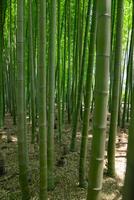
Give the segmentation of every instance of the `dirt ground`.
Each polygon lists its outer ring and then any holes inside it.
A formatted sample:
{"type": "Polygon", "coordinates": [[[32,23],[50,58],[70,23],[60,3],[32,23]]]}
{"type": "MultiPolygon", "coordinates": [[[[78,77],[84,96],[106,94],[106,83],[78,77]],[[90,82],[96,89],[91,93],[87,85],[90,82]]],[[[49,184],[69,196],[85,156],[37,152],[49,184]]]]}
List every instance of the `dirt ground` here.
{"type": "MultiPolygon", "coordinates": [[[[54,169],[56,185],[54,190],[48,194],[48,200],[86,200],[87,189],[80,189],[78,181],[79,158],[80,152],[79,154],[80,148],[79,150],[80,144],[80,132],[78,132],[77,137],[77,152],[71,153],[69,151],[70,135],[71,135],[69,126],[67,125],[63,134],[63,141],[61,147],[56,141],[55,148],[56,153],[55,158],[57,164],[58,160],[62,154],[64,148],[68,149],[66,154],[64,158],[65,158],[65,163],[63,167],[59,167],[55,165],[55,171],[54,169]]],[[[0,148],[3,153],[5,157],[6,170],[6,174],[0,178],[0,200],[21,200],[21,193],[19,183],[19,177],[17,155],[17,146],[16,127],[12,125],[12,120],[10,116],[6,114],[5,124],[4,129],[0,130],[0,148]],[[10,137],[11,141],[7,141],[10,137]]],[[[126,163],[127,134],[120,132],[117,137],[116,152],[116,172],[118,178],[114,179],[107,177],[104,172],[104,177],[102,195],[102,200],[121,200],[121,193],[125,171],[126,163]]],[[[31,199],[34,200],[40,199],[38,198],[39,190],[39,167],[38,144],[36,144],[34,150],[30,143],[30,124],[28,124],[28,130],[29,136],[28,134],[29,148],[29,167],[30,175],[29,182],[31,195],[31,199]]],[[[90,154],[91,139],[92,137],[91,135],[91,131],[89,131],[89,135],[88,158],[90,154]]],[[[106,172],[107,159],[105,159],[105,170],[106,172]]],[[[88,168],[88,159],[87,157],[87,170],[88,168]]]]}

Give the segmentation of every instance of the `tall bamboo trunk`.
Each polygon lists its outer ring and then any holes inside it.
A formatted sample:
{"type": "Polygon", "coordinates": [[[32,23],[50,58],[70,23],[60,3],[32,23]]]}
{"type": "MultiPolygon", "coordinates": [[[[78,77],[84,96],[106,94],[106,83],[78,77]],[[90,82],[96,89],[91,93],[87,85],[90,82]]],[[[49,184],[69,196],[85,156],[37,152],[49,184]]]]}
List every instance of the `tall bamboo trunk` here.
{"type": "Polygon", "coordinates": [[[3,69],[2,64],[3,66],[2,58],[2,54],[3,48],[2,50],[3,42],[3,22],[2,17],[3,9],[2,5],[4,4],[0,3],[0,129],[3,125],[3,86],[2,82],[3,76],[2,77],[3,71],[2,73],[3,69]]]}
{"type": "Polygon", "coordinates": [[[82,58],[80,61],[81,61],[80,66],[80,75],[78,87],[78,93],[76,105],[76,108],[73,113],[73,118],[72,137],[70,147],[71,151],[74,151],[75,150],[76,140],[77,129],[79,121],[80,112],[80,108],[82,99],[83,86],[84,78],[85,64],[86,58],[86,54],[88,38],[89,29],[90,19],[89,21],[91,5],[91,0],[89,0],[87,13],[86,20],[85,34],[84,38],[84,42],[82,58]]]}
{"type": "Polygon", "coordinates": [[[32,0],[29,0],[29,16],[28,14],[29,18],[29,46],[28,44],[29,48],[29,61],[30,75],[29,73],[30,78],[31,98],[31,106],[32,128],[32,134],[31,141],[33,145],[35,141],[35,111],[36,113],[35,106],[35,78],[34,61],[34,54],[33,50],[34,46],[33,39],[33,22],[32,5],[32,0]]]}
{"type": "MultiPolygon", "coordinates": [[[[133,187],[134,183],[134,158],[133,154],[134,150],[134,65],[132,61],[132,89],[131,94],[132,92],[131,111],[131,117],[129,131],[128,141],[127,158],[127,163],[125,179],[124,184],[123,196],[123,200],[133,200],[134,196],[134,191],[133,187]]],[[[132,56],[132,60],[133,62],[134,54],[134,3],[133,1],[133,5],[132,24],[132,50],[131,54],[132,56]]]]}
{"type": "Polygon", "coordinates": [[[97,36],[96,57],[96,66],[95,87],[95,104],[93,126],[93,134],[92,147],[90,165],[89,171],[88,188],[88,192],[87,199],[90,200],[100,200],[100,193],[102,188],[103,174],[103,165],[105,146],[106,121],[107,119],[107,108],[108,104],[109,74],[110,52],[111,30],[111,0],[104,0],[100,1],[98,0],[97,3],[97,36]]]}
{"type": "Polygon", "coordinates": [[[116,32],[115,51],[114,71],[114,76],[112,92],[112,99],[111,114],[110,129],[109,133],[108,150],[108,175],[114,177],[115,175],[115,148],[117,131],[118,117],[119,102],[120,88],[121,67],[122,53],[122,40],[123,22],[123,14],[124,4],[124,0],[119,0],[117,6],[117,17],[116,32]]]}
{"type": "Polygon", "coordinates": [[[49,101],[48,122],[48,132],[47,137],[48,135],[48,140],[47,142],[48,146],[47,150],[48,154],[47,158],[48,164],[48,189],[50,189],[50,190],[54,188],[54,149],[54,111],[55,93],[55,70],[56,52],[56,0],[51,0],[50,11],[50,29],[49,52],[49,101]]]}
{"type": "Polygon", "coordinates": [[[19,0],[17,2],[17,71],[18,69],[17,76],[17,126],[18,146],[18,150],[19,170],[19,177],[22,193],[22,199],[25,200],[29,199],[30,198],[29,194],[28,181],[28,168],[27,151],[27,147],[26,142],[27,144],[26,137],[26,123],[25,104],[25,83],[24,70],[25,72],[24,63],[24,6],[25,1],[19,0]]]}
{"type": "Polygon", "coordinates": [[[91,101],[92,83],[93,69],[94,65],[95,51],[96,27],[96,6],[97,8],[96,0],[94,0],[92,19],[92,22],[90,34],[90,44],[89,48],[88,65],[87,73],[86,88],[85,103],[83,124],[82,135],[81,145],[80,156],[79,176],[79,182],[81,187],[85,186],[85,182],[86,178],[85,176],[86,172],[86,164],[87,146],[87,142],[89,123],[90,107],[91,101]]]}
{"type": "Polygon", "coordinates": [[[46,115],[46,1],[44,0],[39,0],[38,4],[39,12],[39,33],[38,40],[39,38],[38,60],[38,76],[39,80],[38,84],[39,90],[39,133],[39,137],[40,157],[40,200],[47,200],[47,134],[46,115]]]}

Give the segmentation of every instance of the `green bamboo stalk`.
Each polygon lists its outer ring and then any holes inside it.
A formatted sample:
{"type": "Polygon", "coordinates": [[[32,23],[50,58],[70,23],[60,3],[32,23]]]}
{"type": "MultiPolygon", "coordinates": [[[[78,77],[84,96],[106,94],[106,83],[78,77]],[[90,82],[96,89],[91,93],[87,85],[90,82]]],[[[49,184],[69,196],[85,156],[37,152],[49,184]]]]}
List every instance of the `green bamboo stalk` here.
{"type": "MultiPolygon", "coordinates": [[[[90,35],[90,43],[89,50],[88,65],[86,83],[86,91],[85,100],[84,115],[83,124],[82,135],[80,153],[80,157],[79,174],[79,183],[81,187],[85,187],[86,182],[86,164],[87,146],[87,140],[89,124],[90,107],[91,101],[92,83],[93,70],[94,64],[95,51],[96,27],[96,13],[97,1],[95,0],[93,2],[93,8],[92,21],[90,35]]],[[[90,4],[90,1],[89,2],[90,4]]]]}
{"type": "Polygon", "coordinates": [[[72,99],[71,104],[71,112],[73,113],[75,109],[76,105],[76,100],[75,91],[76,73],[75,74],[76,67],[75,63],[76,51],[76,46],[77,48],[76,44],[77,34],[76,28],[77,30],[77,22],[76,24],[77,20],[77,16],[76,18],[77,12],[77,0],[75,0],[75,8],[76,6],[74,17],[74,21],[73,25],[74,23],[73,30],[73,54],[72,52],[73,56],[73,60],[72,71],[72,78],[71,76],[72,82],[72,88],[71,95],[72,99]]]}
{"type": "Polygon", "coordinates": [[[121,69],[122,51],[122,40],[123,22],[123,16],[124,4],[124,0],[119,0],[117,6],[117,17],[116,32],[115,51],[114,71],[114,76],[112,92],[112,99],[111,114],[110,129],[109,133],[108,150],[108,175],[114,177],[115,175],[115,153],[116,137],[117,133],[118,115],[119,104],[120,86],[121,69]]]}
{"type": "Polygon", "coordinates": [[[39,1],[38,2],[38,13],[39,19],[38,17],[39,23],[39,34],[38,39],[39,43],[38,50],[38,76],[39,80],[38,84],[39,90],[38,92],[39,96],[38,102],[39,100],[39,137],[40,157],[40,200],[47,200],[47,138],[46,111],[46,58],[45,60],[46,56],[46,2],[45,0],[41,0],[39,1]]]}
{"type": "Polygon", "coordinates": [[[3,89],[2,78],[3,80],[2,76],[3,72],[2,73],[3,69],[2,64],[3,66],[2,56],[3,48],[2,50],[3,42],[3,22],[2,18],[3,14],[2,16],[3,10],[3,5],[4,4],[0,3],[0,129],[3,125],[3,120],[4,122],[3,115],[3,89]]]}
{"type": "Polygon", "coordinates": [[[78,86],[78,94],[76,108],[73,113],[73,118],[72,137],[70,147],[71,151],[74,151],[75,150],[76,138],[78,122],[79,122],[80,110],[82,95],[83,88],[84,76],[85,67],[86,57],[87,43],[88,39],[88,35],[90,20],[89,20],[91,5],[91,0],[90,0],[88,4],[88,7],[86,20],[86,24],[84,40],[83,54],[80,66],[81,70],[80,78],[78,86]]]}
{"type": "Polygon", "coordinates": [[[28,170],[27,153],[27,149],[26,142],[27,144],[26,137],[26,127],[25,103],[25,88],[24,69],[25,71],[24,64],[24,5],[25,1],[19,0],[17,2],[17,71],[18,69],[17,76],[17,126],[18,146],[18,150],[19,170],[19,177],[22,193],[22,199],[25,200],[30,199],[30,197],[28,185],[28,170]]]}
{"type": "MultiPolygon", "coordinates": [[[[127,156],[127,163],[125,179],[124,184],[123,196],[123,200],[133,200],[134,194],[133,186],[134,182],[134,158],[133,154],[134,150],[134,66],[133,62],[132,63],[131,61],[132,67],[132,89],[131,94],[132,92],[131,111],[131,117],[129,131],[128,143],[127,156]]],[[[132,18],[132,34],[131,47],[132,45],[131,55],[132,61],[133,61],[134,55],[134,3],[133,1],[133,6],[132,13],[133,11],[132,18]]]]}
{"type": "MultiPolygon", "coordinates": [[[[73,69],[72,78],[73,82],[72,87],[72,111],[73,115],[74,115],[76,108],[77,103],[78,87],[79,70],[80,69],[79,66],[80,63],[78,62],[80,61],[79,58],[79,52],[80,52],[79,48],[79,44],[80,40],[79,41],[80,29],[80,23],[78,23],[78,19],[80,19],[79,14],[80,16],[80,1],[76,0],[75,3],[76,10],[75,14],[74,23],[74,34],[73,38],[74,36],[73,51],[73,69]]],[[[72,127],[73,125],[74,121],[72,124],[72,127]]],[[[73,121],[73,119],[71,120],[73,121]]],[[[71,128],[73,129],[73,127],[71,128]]]]}
{"type": "Polygon", "coordinates": [[[111,0],[103,0],[97,2],[97,37],[96,56],[96,60],[95,93],[95,104],[93,126],[93,132],[92,147],[90,164],[88,182],[88,192],[87,199],[90,200],[100,200],[100,193],[102,188],[103,174],[103,165],[105,146],[105,142],[107,114],[108,99],[109,79],[109,74],[110,54],[111,32],[111,0]]]}
{"type": "Polygon", "coordinates": [[[116,12],[117,8],[116,10],[117,4],[117,0],[113,0],[112,2],[111,11],[112,15],[111,30],[111,52],[110,67],[110,78],[109,93],[109,112],[111,112],[111,108],[112,94],[113,78],[113,73],[114,69],[113,71],[114,66],[114,62],[112,61],[114,61],[115,51],[115,33],[116,17],[116,12]]]}
{"type": "Polygon", "coordinates": [[[121,78],[120,91],[119,104],[118,119],[118,125],[120,128],[121,124],[122,110],[122,100],[123,86],[125,74],[126,63],[128,51],[129,42],[129,38],[130,30],[128,30],[128,37],[126,45],[126,47],[124,55],[124,61],[123,68],[121,74],[121,78]]]}
{"type": "Polygon", "coordinates": [[[30,78],[31,94],[31,107],[32,123],[32,135],[31,140],[32,144],[34,144],[35,138],[35,80],[34,65],[34,61],[33,46],[34,48],[33,43],[34,45],[33,40],[33,22],[32,17],[33,19],[32,10],[32,0],[29,0],[29,6],[28,4],[29,12],[29,16],[28,14],[29,18],[29,62],[30,72],[29,76],[30,74],[30,78]]]}
{"type": "Polygon", "coordinates": [[[48,162],[48,189],[51,190],[54,188],[54,111],[55,93],[55,73],[56,49],[56,0],[51,0],[50,9],[50,29],[49,52],[49,97],[48,101],[49,105],[48,118],[48,142],[47,140],[48,148],[47,150],[48,154],[47,160],[48,162]]]}
{"type": "MultiPolygon", "coordinates": [[[[134,147],[134,119],[134,103],[133,104],[132,102],[131,118],[130,126],[129,131],[128,147],[127,154],[127,165],[125,179],[123,194],[123,200],[133,200],[133,194],[134,196],[133,188],[134,180],[133,182],[134,175],[134,171],[132,166],[134,165],[133,153],[134,149],[133,147],[134,147]]],[[[134,102],[134,84],[133,86],[133,102],[134,102]]]]}
{"type": "Polygon", "coordinates": [[[129,84],[130,78],[131,64],[131,58],[133,47],[133,30],[131,33],[131,39],[130,43],[129,56],[127,67],[127,73],[126,71],[127,74],[125,86],[125,90],[124,105],[123,109],[122,122],[122,128],[125,128],[126,114],[127,105],[128,93],[129,84]]]}
{"type": "Polygon", "coordinates": [[[66,62],[67,58],[66,60],[67,54],[66,56],[67,52],[66,50],[67,46],[67,2],[65,5],[65,13],[64,18],[65,16],[64,23],[64,60],[63,69],[62,84],[62,124],[64,124],[65,116],[65,105],[66,89],[66,62]]]}
{"type": "Polygon", "coordinates": [[[68,10],[67,8],[68,12],[68,72],[67,87],[67,101],[68,117],[68,121],[70,124],[71,120],[71,104],[70,106],[71,100],[71,78],[70,80],[71,76],[71,15],[70,11],[71,5],[69,4],[71,4],[70,0],[68,0],[68,10]]]}
{"type": "Polygon", "coordinates": [[[11,84],[12,92],[11,90],[12,94],[12,108],[13,122],[15,126],[16,124],[16,104],[15,106],[16,102],[16,96],[15,81],[14,77],[15,69],[15,68],[13,64],[13,49],[14,51],[13,44],[13,32],[12,28],[13,30],[13,24],[12,26],[13,22],[13,10],[12,8],[13,4],[12,0],[10,0],[10,60],[11,76],[11,84]]]}
{"type": "Polygon", "coordinates": [[[57,63],[58,67],[57,65],[58,69],[58,81],[57,86],[58,84],[57,88],[58,86],[58,126],[59,136],[59,140],[61,140],[62,126],[62,114],[61,110],[62,112],[61,97],[61,64],[60,66],[61,62],[61,49],[60,51],[61,45],[60,30],[60,23],[61,13],[61,9],[60,0],[58,0],[58,24],[57,29],[58,27],[57,33],[58,31],[57,38],[57,63]]]}

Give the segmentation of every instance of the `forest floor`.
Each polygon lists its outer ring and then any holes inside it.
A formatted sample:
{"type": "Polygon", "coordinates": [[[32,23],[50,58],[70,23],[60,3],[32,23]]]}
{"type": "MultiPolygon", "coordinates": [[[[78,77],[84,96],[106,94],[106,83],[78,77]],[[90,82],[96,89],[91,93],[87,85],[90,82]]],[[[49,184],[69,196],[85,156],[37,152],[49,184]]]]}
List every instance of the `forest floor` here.
{"type": "MultiPolygon", "coordinates": [[[[70,135],[71,137],[70,128],[67,124],[63,134],[62,145],[59,145],[57,141],[55,145],[56,159],[56,163],[54,172],[56,179],[56,185],[54,190],[48,194],[48,200],[86,200],[87,189],[80,189],[78,181],[78,176],[80,149],[80,133],[78,130],[77,137],[77,151],[73,153],[69,153],[70,135]],[[59,163],[60,157],[64,157],[64,161],[63,166],[56,166],[61,164],[59,163]]],[[[19,183],[19,177],[17,155],[17,146],[16,127],[12,125],[12,121],[11,117],[7,114],[6,116],[4,129],[0,130],[0,151],[2,151],[5,157],[6,173],[4,176],[0,177],[0,200],[21,200],[21,195],[19,183]]],[[[121,200],[121,194],[126,164],[127,133],[121,132],[117,135],[116,154],[116,171],[117,177],[114,179],[107,177],[104,171],[104,178],[102,196],[102,200],[121,200]]],[[[29,167],[30,175],[29,182],[31,194],[31,199],[34,200],[40,199],[38,198],[39,190],[39,158],[38,154],[39,154],[38,144],[36,144],[34,149],[30,144],[30,134],[29,135],[28,139],[29,141],[29,167]]],[[[89,138],[88,157],[89,157],[90,153],[91,141],[92,137],[91,135],[92,129],[89,132],[89,138]]],[[[105,154],[105,170],[106,172],[107,160],[105,154]]],[[[31,126],[32,125],[28,124],[28,132],[30,133],[31,126]]],[[[88,162],[89,158],[87,159],[87,170],[88,168],[88,162]]],[[[55,135],[57,134],[57,130],[55,130],[55,135]]]]}

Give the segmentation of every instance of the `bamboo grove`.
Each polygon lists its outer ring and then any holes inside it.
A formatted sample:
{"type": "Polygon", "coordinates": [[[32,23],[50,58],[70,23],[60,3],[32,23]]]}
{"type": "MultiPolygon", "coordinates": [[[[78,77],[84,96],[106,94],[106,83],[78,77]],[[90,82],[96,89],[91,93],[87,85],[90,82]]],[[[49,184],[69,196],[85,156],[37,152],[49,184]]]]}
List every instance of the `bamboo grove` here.
{"type": "MultiPolygon", "coordinates": [[[[56,145],[63,147],[67,126],[69,129],[69,142],[67,145],[69,155],[79,151],[79,162],[77,162],[79,187],[84,188],[88,200],[100,200],[103,183],[104,164],[104,160],[107,160],[107,175],[116,179],[115,163],[117,138],[120,131],[126,131],[128,135],[127,164],[125,177],[122,195],[124,200],[130,200],[134,199],[133,185],[134,183],[134,158],[133,154],[134,148],[134,58],[133,52],[134,48],[134,0],[128,0],[47,0],[0,0],[0,130],[4,127],[6,114],[10,113],[13,123],[16,128],[16,132],[18,148],[19,183],[23,200],[27,200],[31,198],[31,193],[29,183],[30,170],[29,163],[29,153],[32,147],[34,152],[35,147],[39,147],[39,172],[39,199],[44,200],[48,199],[48,192],[54,190],[56,186],[55,166],[56,160],[55,156],[56,152],[56,145]],[[27,123],[31,123],[31,129],[27,129],[27,123]],[[78,137],[80,141],[80,145],[78,145],[78,137]],[[88,138],[92,138],[90,144],[88,138]]],[[[0,149],[0,156],[2,156],[2,149],[0,149]]]]}

